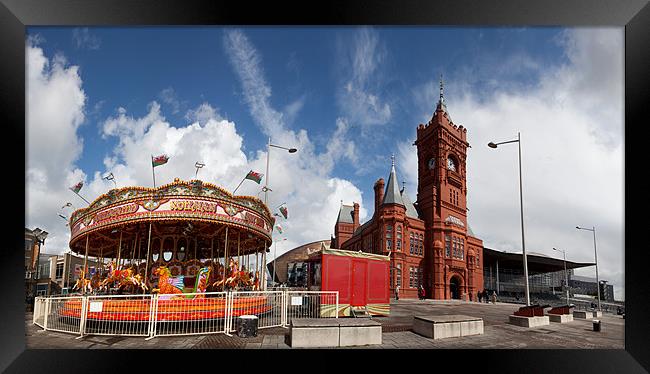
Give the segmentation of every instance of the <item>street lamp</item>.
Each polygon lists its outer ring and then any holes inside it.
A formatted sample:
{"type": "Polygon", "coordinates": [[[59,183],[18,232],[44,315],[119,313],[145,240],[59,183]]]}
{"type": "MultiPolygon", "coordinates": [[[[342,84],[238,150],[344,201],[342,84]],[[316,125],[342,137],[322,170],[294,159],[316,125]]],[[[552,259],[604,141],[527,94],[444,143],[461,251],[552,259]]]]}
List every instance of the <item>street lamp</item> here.
{"type": "Polygon", "coordinates": [[[269,137],[267,149],[267,158],[266,173],[266,177],[264,189],[265,195],[265,206],[267,203],[267,193],[269,189],[268,187],[269,175],[269,160],[270,148],[273,147],[286,150],[290,153],[294,153],[298,151],[296,148],[289,148],[277,145],[271,144],[271,138],[269,137]]]}
{"type": "MultiPolygon", "coordinates": [[[[269,175],[269,162],[270,148],[273,147],[286,150],[290,153],[298,152],[296,148],[289,148],[277,145],[271,144],[271,140],[270,136],[268,140],[267,151],[266,176],[265,183],[263,190],[265,194],[264,199],[264,204],[268,207],[267,197],[269,189],[268,187],[269,175]]],[[[266,275],[266,268],[267,264],[266,259],[266,250],[265,248],[264,256],[264,260],[263,260],[265,268],[264,269],[266,275]]],[[[266,290],[266,281],[264,284],[266,290]]]]}
{"type": "Polygon", "coordinates": [[[562,252],[564,257],[564,263],[565,283],[566,291],[567,307],[569,304],[569,290],[568,277],[566,265],[566,255],[565,250],[558,249],[554,247],[553,246],[553,250],[562,252]]]}
{"type": "Polygon", "coordinates": [[[195,164],[196,169],[195,178],[199,177],[198,176],[198,173],[199,169],[203,168],[205,165],[205,164],[198,161],[195,164]]]}
{"type": "Polygon", "coordinates": [[[528,272],[526,251],[525,247],[524,224],[523,201],[522,183],[521,160],[521,149],[520,134],[518,131],[518,138],[514,140],[497,143],[491,142],[487,144],[491,148],[497,148],[498,145],[516,142],[518,143],[519,151],[519,179],[520,201],[521,221],[522,243],[523,261],[524,269],[525,285],[526,301],[526,305],[529,306],[530,304],[529,287],[528,272]]]}
{"type": "MultiPolygon", "coordinates": [[[[38,244],[38,251],[36,259],[36,270],[35,275],[37,280],[38,279],[40,278],[39,270],[40,264],[40,259],[41,249],[42,245],[44,245],[45,240],[49,233],[39,228],[35,228],[32,233],[34,234],[36,241],[38,244]]],[[[36,290],[31,291],[35,294],[36,290]]],[[[34,283],[34,287],[35,289],[35,285],[34,283]]]]}
{"type": "Polygon", "coordinates": [[[600,293],[600,286],[598,274],[597,258],[596,243],[596,232],[595,227],[590,228],[592,229],[587,228],[583,228],[576,225],[576,229],[581,230],[593,231],[594,248],[595,258],[596,283],[597,288],[598,308],[599,312],[601,310],[600,293]]]}

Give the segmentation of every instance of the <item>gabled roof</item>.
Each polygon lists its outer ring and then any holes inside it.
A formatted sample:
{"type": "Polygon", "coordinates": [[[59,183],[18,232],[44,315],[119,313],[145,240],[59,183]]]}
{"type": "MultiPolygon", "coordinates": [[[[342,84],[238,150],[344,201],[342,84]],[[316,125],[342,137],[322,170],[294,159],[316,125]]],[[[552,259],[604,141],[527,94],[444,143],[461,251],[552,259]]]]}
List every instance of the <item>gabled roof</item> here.
{"type": "Polygon", "coordinates": [[[353,223],[354,207],[352,206],[345,205],[341,205],[341,206],[337,220],[337,223],[353,223]]]}
{"type": "Polygon", "coordinates": [[[401,192],[401,196],[403,203],[403,204],[406,208],[406,216],[411,218],[415,218],[419,219],[417,210],[416,210],[414,206],[411,202],[408,196],[408,194],[404,193],[405,189],[404,187],[401,192]]]}

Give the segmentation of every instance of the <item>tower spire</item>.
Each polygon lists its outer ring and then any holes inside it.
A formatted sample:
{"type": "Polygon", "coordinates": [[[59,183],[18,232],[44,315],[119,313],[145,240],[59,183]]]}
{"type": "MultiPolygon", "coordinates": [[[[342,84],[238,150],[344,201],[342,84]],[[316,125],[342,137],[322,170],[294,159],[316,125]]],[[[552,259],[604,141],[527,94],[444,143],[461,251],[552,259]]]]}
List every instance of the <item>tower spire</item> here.
{"type": "Polygon", "coordinates": [[[444,104],[444,84],[442,76],[442,74],[440,74],[440,95],[439,102],[440,104],[444,104]]]}
{"type": "Polygon", "coordinates": [[[394,154],[391,155],[391,159],[392,165],[390,166],[394,167],[395,165],[395,161],[394,154]]]}

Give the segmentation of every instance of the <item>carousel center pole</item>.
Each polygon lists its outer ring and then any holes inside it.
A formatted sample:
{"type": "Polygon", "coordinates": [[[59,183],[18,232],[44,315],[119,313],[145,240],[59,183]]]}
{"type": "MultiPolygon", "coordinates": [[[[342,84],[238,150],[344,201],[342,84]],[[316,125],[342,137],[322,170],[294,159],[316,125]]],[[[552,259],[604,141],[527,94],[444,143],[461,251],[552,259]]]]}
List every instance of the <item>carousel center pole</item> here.
{"type": "MultiPolygon", "coordinates": [[[[145,271],[145,279],[144,277],[145,286],[148,282],[148,278],[149,260],[150,253],[151,235],[152,224],[150,221],[149,230],[148,240],[147,251],[147,255],[145,271]]],[[[147,291],[143,290],[143,294],[147,291]]]]}
{"type": "Polygon", "coordinates": [[[238,230],[238,235],[237,250],[237,254],[238,260],[237,264],[238,270],[239,272],[241,270],[242,262],[241,264],[240,247],[240,233],[238,230]]]}

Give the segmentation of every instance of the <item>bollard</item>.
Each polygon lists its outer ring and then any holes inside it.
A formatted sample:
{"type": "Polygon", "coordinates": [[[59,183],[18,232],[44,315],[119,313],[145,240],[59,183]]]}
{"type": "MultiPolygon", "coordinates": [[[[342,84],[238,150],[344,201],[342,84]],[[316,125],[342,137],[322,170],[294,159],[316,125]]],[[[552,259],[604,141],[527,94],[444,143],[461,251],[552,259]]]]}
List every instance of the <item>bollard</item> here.
{"type": "Polygon", "coordinates": [[[599,320],[593,320],[593,331],[596,332],[600,332],[601,330],[601,321],[599,320]]]}
{"type": "Polygon", "coordinates": [[[258,317],[254,315],[243,315],[239,317],[239,325],[237,330],[238,336],[244,338],[253,337],[257,337],[258,323],[258,317]]]}

